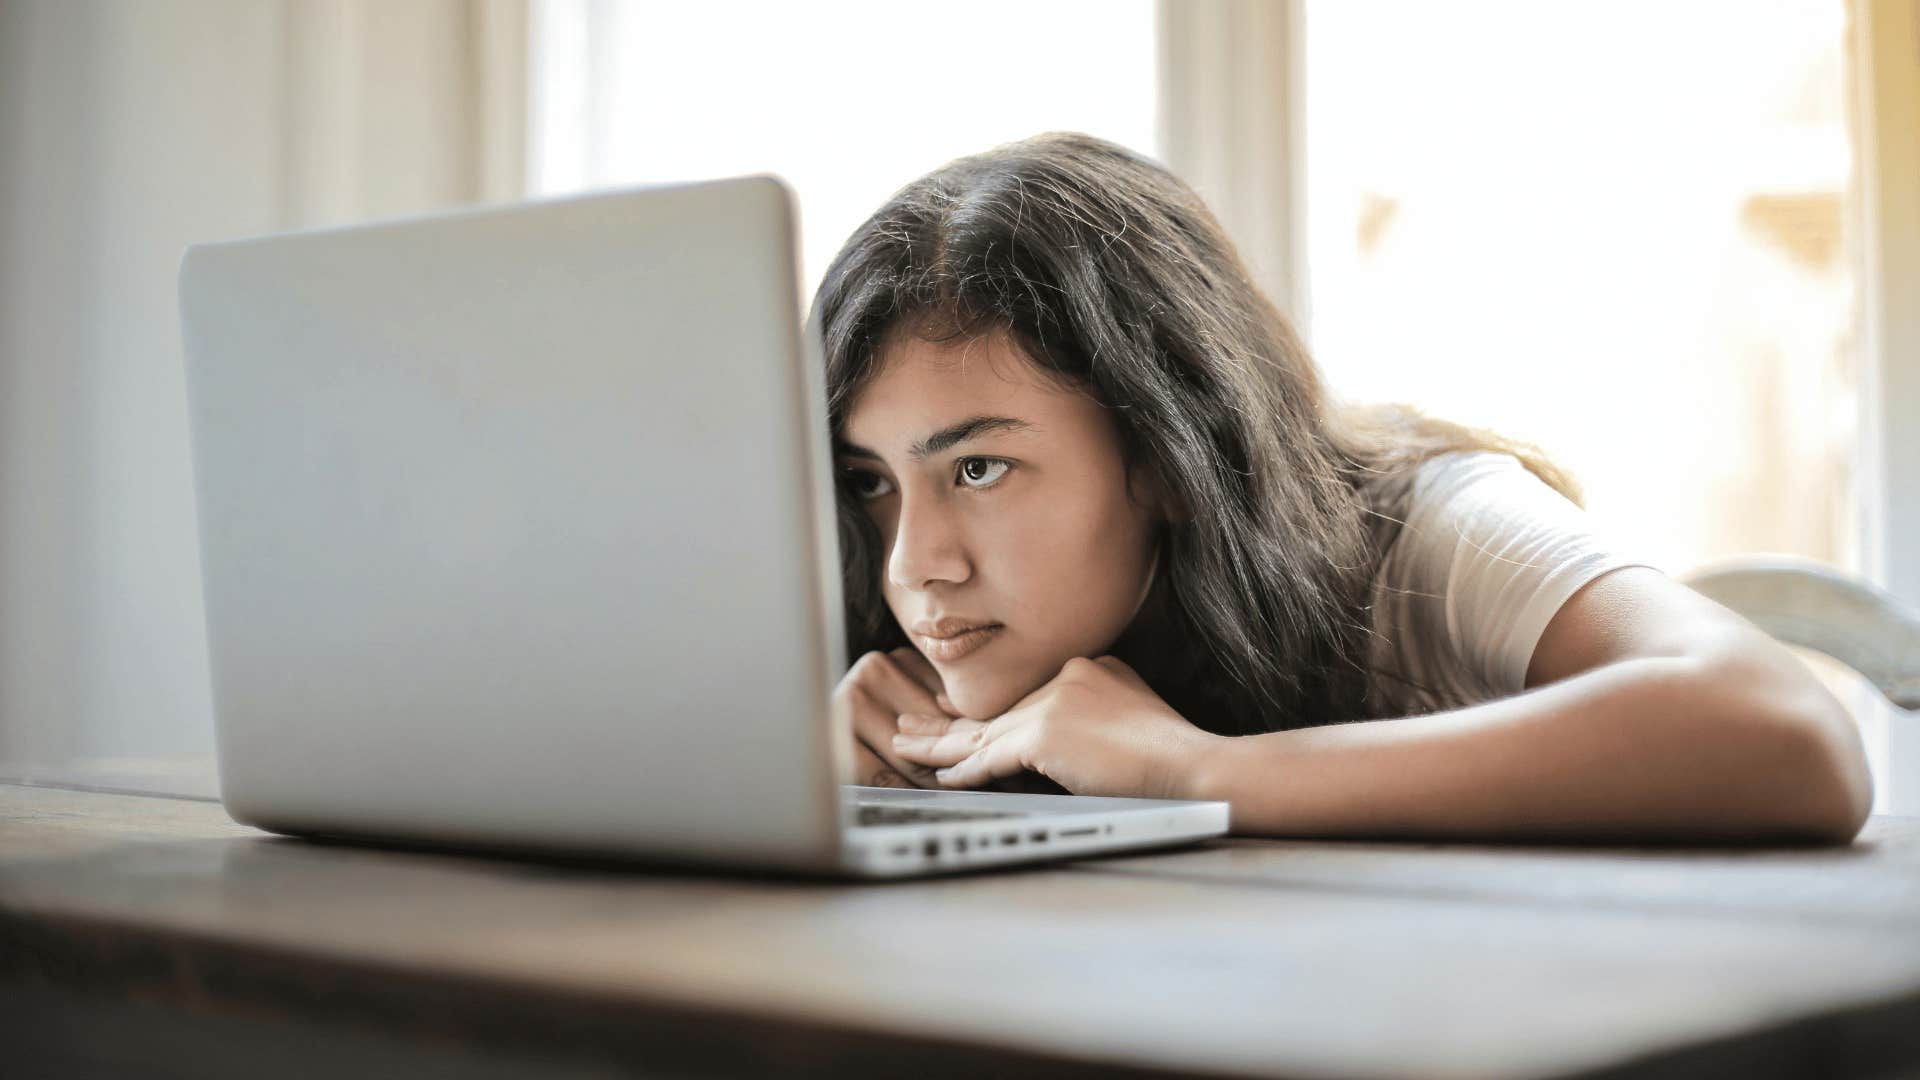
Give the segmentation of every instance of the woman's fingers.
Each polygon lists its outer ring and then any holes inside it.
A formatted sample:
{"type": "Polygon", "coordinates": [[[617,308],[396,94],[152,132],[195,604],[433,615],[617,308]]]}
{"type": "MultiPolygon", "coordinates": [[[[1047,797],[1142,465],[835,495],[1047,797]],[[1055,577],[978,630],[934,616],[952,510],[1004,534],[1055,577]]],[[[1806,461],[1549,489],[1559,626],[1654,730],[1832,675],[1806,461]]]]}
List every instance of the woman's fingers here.
{"type": "Polygon", "coordinates": [[[952,708],[945,696],[942,681],[937,671],[926,657],[917,650],[910,647],[903,646],[890,650],[889,655],[904,674],[930,696],[936,708],[949,715],[958,715],[952,708]]]}
{"type": "Polygon", "coordinates": [[[940,786],[933,776],[933,769],[900,755],[893,747],[892,740],[899,730],[895,711],[866,687],[857,687],[851,696],[852,718],[856,740],[864,744],[890,769],[906,780],[909,786],[936,788],[940,786]]]}
{"type": "MultiPolygon", "coordinates": [[[[909,665],[913,658],[918,658],[923,665],[927,662],[910,649],[901,648],[889,653],[869,653],[855,667],[856,683],[893,714],[911,711],[939,711],[933,693],[909,665]]],[[[931,676],[938,687],[937,673],[931,676]]]]}
{"type": "Polygon", "coordinates": [[[1029,727],[1010,731],[1001,737],[987,739],[978,749],[936,774],[936,781],[941,787],[956,788],[973,787],[1003,778],[1015,776],[1026,770],[1023,755],[1033,729],[1029,727]]]}
{"type": "Polygon", "coordinates": [[[892,738],[891,747],[901,757],[919,765],[940,768],[954,765],[978,751],[997,734],[991,723],[961,718],[942,718],[908,713],[899,718],[899,733],[892,738]]]}
{"type": "Polygon", "coordinates": [[[853,776],[847,783],[864,786],[893,787],[915,787],[912,783],[877,756],[863,741],[856,738],[854,748],[854,767],[853,776]]]}
{"type": "Polygon", "coordinates": [[[912,761],[894,752],[891,738],[899,731],[898,716],[908,712],[944,716],[933,692],[939,688],[938,674],[927,660],[912,649],[902,648],[889,653],[868,653],[855,663],[835,692],[836,708],[844,709],[856,739],[878,763],[909,786],[936,789],[942,787],[934,777],[932,768],[912,761]]]}

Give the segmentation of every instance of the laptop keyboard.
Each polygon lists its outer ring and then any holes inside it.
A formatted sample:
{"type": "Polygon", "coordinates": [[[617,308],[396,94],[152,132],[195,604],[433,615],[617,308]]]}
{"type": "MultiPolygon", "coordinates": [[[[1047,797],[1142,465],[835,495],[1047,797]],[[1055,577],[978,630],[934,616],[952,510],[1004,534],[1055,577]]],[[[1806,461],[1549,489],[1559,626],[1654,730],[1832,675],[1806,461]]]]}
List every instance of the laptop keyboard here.
{"type": "Polygon", "coordinates": [[[886,804],[856,803],[857,825],[862,826],[909,824],[933,822],[987,819],[1027,816],[1016,812],[970,811],[963,810],[919,808],[886,804]]]}

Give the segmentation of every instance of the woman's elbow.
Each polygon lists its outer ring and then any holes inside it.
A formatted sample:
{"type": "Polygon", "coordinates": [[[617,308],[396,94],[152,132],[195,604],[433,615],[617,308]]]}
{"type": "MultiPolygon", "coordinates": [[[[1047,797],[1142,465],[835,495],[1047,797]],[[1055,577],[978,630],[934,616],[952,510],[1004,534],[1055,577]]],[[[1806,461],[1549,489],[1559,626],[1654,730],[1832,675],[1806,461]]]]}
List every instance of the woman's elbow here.
{"type": "Polygon", "coordinates": [[[1866,824],[1873,801],[1873,780],[1857,725],[1840,701],[1810,672],[1775,644],[1762,651],[1738,651],[1700,668],[1727,718],[1739,717],[1755,737],[1749,745],[1761,755],[1753,759],[1747,782],[1761,785],[1740,800],[1758,826],[1800,839],[1821,843],[1850,844],[1866,824]]]}
{"type": "Polygon", "coordinates": [[[1874,799],[1873,779],[1856,723],[1837,700],[1822,691],[1823,703],[1801,722],[1806,733],[1804,771],[1807,799],[1802,804],[1807,830],[1812,839],[1835,844],[1849,844],[1859,834],[1869,817],[1874,799]]]}

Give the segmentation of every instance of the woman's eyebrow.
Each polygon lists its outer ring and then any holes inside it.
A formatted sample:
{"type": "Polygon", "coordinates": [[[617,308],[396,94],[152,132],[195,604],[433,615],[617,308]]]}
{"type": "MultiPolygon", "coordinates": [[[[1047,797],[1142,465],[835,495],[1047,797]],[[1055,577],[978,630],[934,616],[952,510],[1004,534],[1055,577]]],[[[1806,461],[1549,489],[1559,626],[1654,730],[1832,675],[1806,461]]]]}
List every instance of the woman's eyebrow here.
{"type": "MultiPolygon", "coordinates": [[[[974,416],[958,422],[933,433],[913,446],[909,452],[912,460],[919,461],[971,439],[997,431],[1036,431],[1034,425],[1016,418],[1001,416],[974,416]]],[[[841,455],[881,460],[880,455],[869,449],[841,440],[835,440],[835,451],[841,455]]]]}

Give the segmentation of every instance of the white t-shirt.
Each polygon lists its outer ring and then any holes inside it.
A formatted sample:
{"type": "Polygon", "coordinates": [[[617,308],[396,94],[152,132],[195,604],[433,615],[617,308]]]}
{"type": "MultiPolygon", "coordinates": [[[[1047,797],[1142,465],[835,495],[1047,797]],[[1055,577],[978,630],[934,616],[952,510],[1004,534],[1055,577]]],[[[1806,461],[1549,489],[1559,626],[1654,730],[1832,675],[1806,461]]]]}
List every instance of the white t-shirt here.
{"type": "Polygon", "coordinates": [[[1555,612],[1582,586],[1609,570],[1631,565],[1658,567],[1638,556],[1508,453],[1456,450],[1423,462],[1415,475],[1400,536],[1387,551],[1374,581],[1371,657],[1374,690],[1390,716],[1417,715],[1520,694],[1535,646],[1555,612]],[[1390,676],[1397,671],[1417,686],[1390,676]]]}

